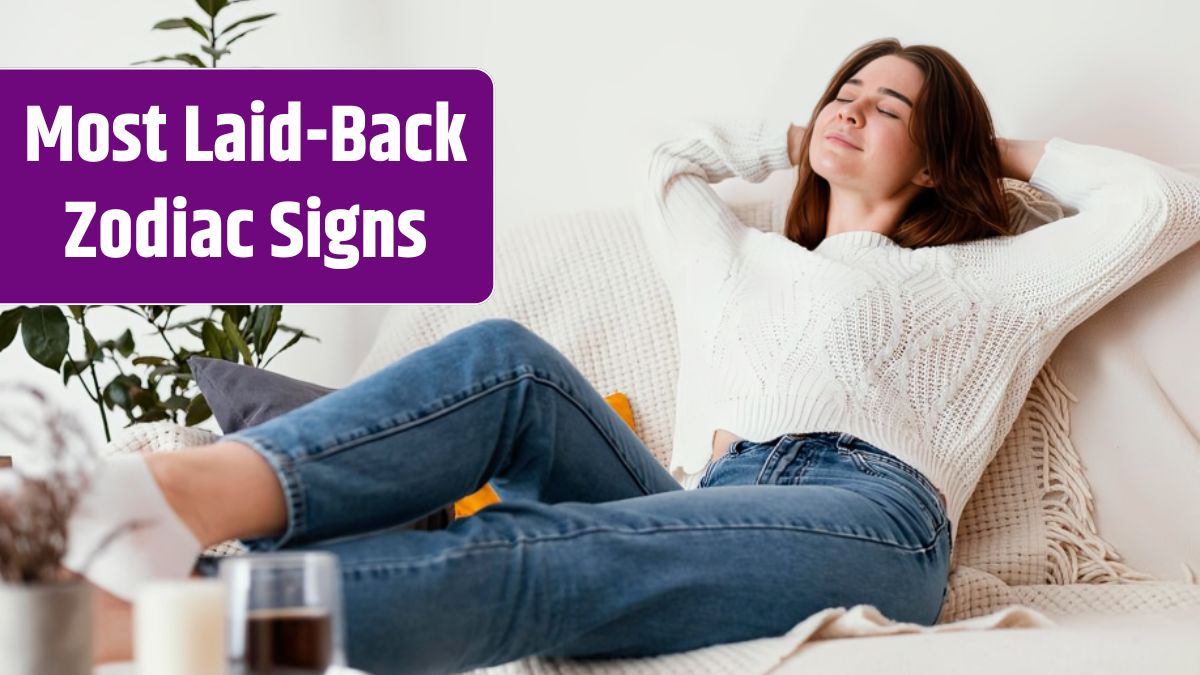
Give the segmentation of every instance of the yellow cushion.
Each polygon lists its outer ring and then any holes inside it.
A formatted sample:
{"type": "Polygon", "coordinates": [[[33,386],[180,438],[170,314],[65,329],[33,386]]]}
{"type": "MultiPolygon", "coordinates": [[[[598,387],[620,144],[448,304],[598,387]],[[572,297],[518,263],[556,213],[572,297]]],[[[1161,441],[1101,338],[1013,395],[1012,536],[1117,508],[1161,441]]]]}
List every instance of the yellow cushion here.
{"type": "MultiPolygon", "coordinates": [[[[467,517],[488,506],[501,501],[490,483],[475,493],[461,499],[454,503],[455,519],[467,517]]],[[[628,397],[619,391],[605,397],[606,402],[611,406],[626,423],[636,433],[632,411],[628,397]]]]}

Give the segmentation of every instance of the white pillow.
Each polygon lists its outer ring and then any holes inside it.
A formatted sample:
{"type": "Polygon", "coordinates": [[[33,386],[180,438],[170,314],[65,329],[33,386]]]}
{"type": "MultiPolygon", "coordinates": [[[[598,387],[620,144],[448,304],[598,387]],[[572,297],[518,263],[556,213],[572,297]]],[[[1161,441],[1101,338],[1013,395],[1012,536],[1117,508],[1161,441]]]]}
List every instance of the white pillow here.
{"type": "Polygon", "coordinates": [[[1097,529],[1131,567],[1164,579],[1186,580],[1200,570],[1200,354],[1196,347],[1200,325],[1200,247],[1192,247],[1152,274],[1069,333],[1050,358],[1063,382],[1078,400],[1071,405],[1071,438],[1084,466],[1095,503],[1097,529]]]}

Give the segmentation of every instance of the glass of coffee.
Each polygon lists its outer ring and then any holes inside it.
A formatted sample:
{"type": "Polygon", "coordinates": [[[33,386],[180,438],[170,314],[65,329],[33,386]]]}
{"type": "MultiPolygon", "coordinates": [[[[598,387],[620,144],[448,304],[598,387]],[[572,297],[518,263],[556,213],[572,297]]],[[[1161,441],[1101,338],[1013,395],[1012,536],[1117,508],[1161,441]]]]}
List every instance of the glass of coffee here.
{"type": "Polygon", "coordinates": [[[342,599],[338,559],[330,552],[298,551],[237,556],[223,559],[220,564],[220,577],[226,586],[228,614],[228,643],[230,672],[235,675],[323,675],[344,666],[342,599]]]}

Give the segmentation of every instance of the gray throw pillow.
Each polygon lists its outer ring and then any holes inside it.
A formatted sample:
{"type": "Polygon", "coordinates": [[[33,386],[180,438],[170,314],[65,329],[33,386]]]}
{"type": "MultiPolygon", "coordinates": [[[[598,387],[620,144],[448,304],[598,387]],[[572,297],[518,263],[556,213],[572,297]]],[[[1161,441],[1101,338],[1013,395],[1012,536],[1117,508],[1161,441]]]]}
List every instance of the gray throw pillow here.
{"type": "Polygon", "coordinates": [[[206,357],[193,356],[187,361],[195,379],[223,433],[227,434],[262,423],[306,404],[335,390],[258,368],[206,357]]]}

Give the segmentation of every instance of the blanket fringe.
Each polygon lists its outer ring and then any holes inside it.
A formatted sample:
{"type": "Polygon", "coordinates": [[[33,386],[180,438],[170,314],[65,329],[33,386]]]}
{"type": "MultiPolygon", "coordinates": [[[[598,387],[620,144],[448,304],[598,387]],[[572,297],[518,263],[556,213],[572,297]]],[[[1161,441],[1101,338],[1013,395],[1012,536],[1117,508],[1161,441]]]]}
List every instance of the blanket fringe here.
{"type": "MultiPolygon", "coordinates": [[[[1035,378],[1027,399],[1029,408],[1032,452],[1041,469],[1042,505],[1049,552],[1045,583],[1054,584],[1098,583],[1132,583],[1158,580],[1153,576],[1134,570],[1123,562],[1119,553],[1099,535],[1095,525],[1094,503],[1079,456],[1070,439],[1070,403],[1079,399],[1063,385],[1048,360],[1035,378]]],[[[1190,583],[1197,583],[1192,573],[1190,583]]]]}

